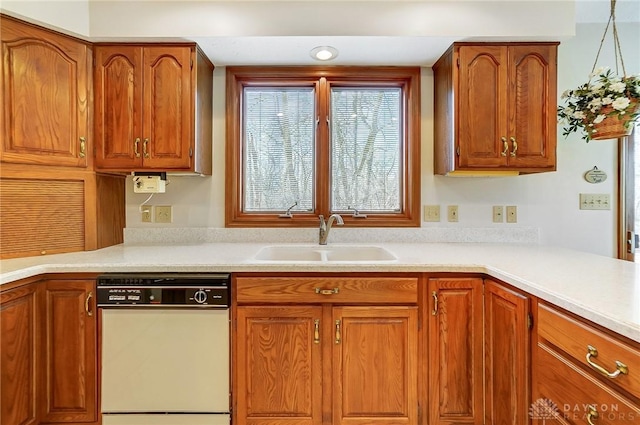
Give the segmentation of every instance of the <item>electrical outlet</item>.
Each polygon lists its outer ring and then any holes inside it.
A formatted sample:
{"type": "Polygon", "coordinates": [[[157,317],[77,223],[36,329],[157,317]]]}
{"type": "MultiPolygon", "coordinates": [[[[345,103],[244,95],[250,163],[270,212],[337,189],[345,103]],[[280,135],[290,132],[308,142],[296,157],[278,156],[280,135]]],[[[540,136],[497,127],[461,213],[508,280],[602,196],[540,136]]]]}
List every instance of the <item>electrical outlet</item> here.
{"type": "Polygon", "coordinates": [[[172,206],[155,206],[154,209],[155,214],[154,215],[156,223],[172,223],[172,206]]]}
{"type": "Polygon", "coordinates": [[[425,205],[424,208],[424,221],[427,222],[439,222],[440,220],[440,206],[438,205],[425,205]]]}
{"type": "Polygon", "coordinates": [[[152,207],[148,205],[146,205],[141,207],[141,221],[145,223],[151,223],[152,221],[152,207]]]}
{"type": "Polygon", "coordinates": [[[448,221],[451,222],[458,222],[458,206],[456,205],[449,205],[448,208],[448,221]]]}
{"type": "Polygon", "coordinates": [[[517,223],[517,206],[507,206],[506,209],[506,222],[509,223],[517,223]]]}
{"type": "Polygon", "coordinates": [[[500,223],[504,222],[504,211],[503,206],[493,206],[493,222],[496,223],[500,223]]]}
{"type": "Polygon", "coordinates": [[[610,195],[608,194],[580,194],[580,210],[610,210],[611,206],[610,195]]]}

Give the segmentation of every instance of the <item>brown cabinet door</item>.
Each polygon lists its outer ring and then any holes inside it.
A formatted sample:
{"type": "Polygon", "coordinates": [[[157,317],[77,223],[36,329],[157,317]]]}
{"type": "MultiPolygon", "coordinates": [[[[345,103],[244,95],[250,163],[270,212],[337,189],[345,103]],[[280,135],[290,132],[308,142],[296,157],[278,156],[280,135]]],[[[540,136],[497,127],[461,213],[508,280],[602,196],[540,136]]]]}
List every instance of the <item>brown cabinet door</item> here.
{"type": "Polygon", "coordinates": [[[37,284],[29,284],[0,294],[0,363],[2,367],[2,372],[0,376],[0,424],[18,424],[25,425],[38,423],[37,412],[37,397],[36,367],[38,359],[39,347],[39,328],[37,318],[37,284]]]}
{"type": "Polygon", "coordinates": [[[2,17],[1,21],[2,55],[2,82],[1,86],[2,108],[0,127],[3,140],[0,144],[0,160],[4,162],[81,167],[87,167],[90,155],[89,102],[89,91],[91,52],[87,45],[74,39],[2,17]]]}
{"type": "Polygon", "coordinates": [[[97,417],[97,349],[96,318],[94,307],[95,281],[53,280],[44,282],[44,325],[45,329],[44,368],[42,374],[47,378],[42,380],[42,389],[40,406],[42,421],[47,423],[56,422],[94,422],[97,417]]]}
{"type": "Polygon", "coordinates": [[[459,46],[459,92],[457,117],[458,123],[458,138],[457,145],[459,149],[458,163],[460,167],[472,169],[478,167],[484,168],[505,166],[507,162],[505,147],[507,132],[506,124],[507,102],[507,46],[459,46]]]}
{"type": "Polygon", "coordinates": [[[311,306],[288,306],[261,307],[243,306],[237,308],[237,323],[235,365],[235,405],[233,411],[233,423],[240,425],[320,425],[322,421],[322,355],[321,330],[322,308],[311,306]]]}
{"type": "Polygon", "coordinates": [[[430,316],[428,333],[429,355],[429,425],[446,424],[474,424],[479,425],[483,423],[483,284],[482,278],[429,278],[430,316]]]}
{"type": "Polygon", "coordinates": [[[508,141],[509,149],[508,156],[509,166],[513,168],[548,168],[555,169],[556,157],[556,88],[557,84],[556,57],[557,46],[553,45],[517,45],[509,47],[509,126],[508,141]]]}
{"type": "Polygon", "coordinates": [[[529,312],[529,299],[491,280],[485,280],[484,306],[485,314],[485,388],[486,400],[485,404],[486,424],[518,425],[527,423],[530,400],[529,394],[530,340],[527,319],[529,312]]]}
{"type": "Polygon", "coordinates": [[[138,46],[124,46],[95,46],[95,127],[96,149],[96,168],[103,169],[115,169],[124,170],[142,167],[142,114],[143,102],[142,55],[143,49],[138,46]]]}
{"type": "Polygon", "coordinates": [[[192,47],[145,47],[143,68],[144,80],[144,115],[142,140],[143,146],[143,161],[145,169],[190,169],[194,140],[192,126],[193,121],[191,82],[192,47]]]}
{"type": "Polygon", "coordinates": [[[332,334],[323,339],[323,343],[333,345],[333,425],[370,425],[375,424],[394,425],[417,424],[418,412],[417,385],[417,307],[333,307],[332,334]]]}

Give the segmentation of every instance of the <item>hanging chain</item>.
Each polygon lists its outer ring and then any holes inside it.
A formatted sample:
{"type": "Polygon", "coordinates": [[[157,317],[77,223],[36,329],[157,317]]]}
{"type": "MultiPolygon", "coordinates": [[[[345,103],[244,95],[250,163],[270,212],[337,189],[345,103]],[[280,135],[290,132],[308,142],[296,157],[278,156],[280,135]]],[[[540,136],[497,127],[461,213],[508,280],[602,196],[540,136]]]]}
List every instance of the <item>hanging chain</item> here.
{"type": "Polygon", "coordinates": [[[595,71],[599,56],[601,52],[608,31],[610,24],[612,27],[613,38],[614,44],[614,50],[616,73],[619,75],[618,63],[620,63],[623,72],[623,76],[626,77],[626,70],[624,64],[615,18],[615,9],[617,0],[611,0],[610,15],[603,35],[596,56],[592,70],[592,74],[595,71]]]}

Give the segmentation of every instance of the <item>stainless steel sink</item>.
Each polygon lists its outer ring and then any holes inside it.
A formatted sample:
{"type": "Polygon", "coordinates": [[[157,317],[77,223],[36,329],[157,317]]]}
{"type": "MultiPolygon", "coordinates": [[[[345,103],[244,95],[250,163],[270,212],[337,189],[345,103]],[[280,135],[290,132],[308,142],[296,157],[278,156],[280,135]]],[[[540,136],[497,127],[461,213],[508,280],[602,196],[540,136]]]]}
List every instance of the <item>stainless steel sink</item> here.
{"type": "Polygon", "coordinates": [[[258,261],[277,262],[384,262],[398,260],[393,254],[384,248],[376,246],[362,245],[330,245],[326,246],[314,245],[275,245],[262,248],[256,255],[254,259],[258,261]]]}

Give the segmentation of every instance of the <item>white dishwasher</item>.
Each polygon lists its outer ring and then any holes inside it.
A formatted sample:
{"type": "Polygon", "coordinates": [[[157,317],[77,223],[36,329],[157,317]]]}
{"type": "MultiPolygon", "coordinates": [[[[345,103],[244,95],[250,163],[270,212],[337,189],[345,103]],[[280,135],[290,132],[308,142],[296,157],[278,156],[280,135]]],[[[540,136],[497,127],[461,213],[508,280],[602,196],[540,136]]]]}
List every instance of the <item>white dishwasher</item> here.
{"type": "Polygon", "coordinates": [[[230,425],[229,350],[229,274],[106,274],[98,277],[97,296],[101,328],[101,401],[102,425],[230,425]]]}

